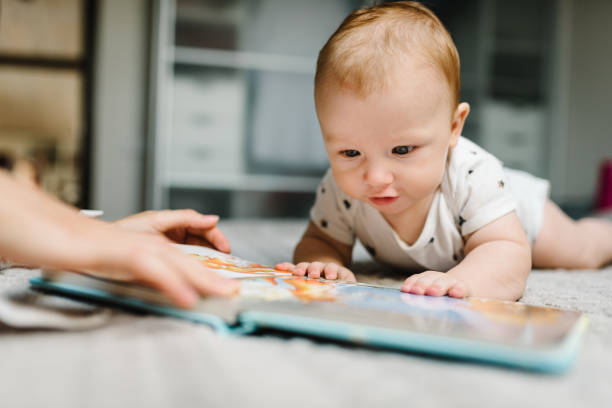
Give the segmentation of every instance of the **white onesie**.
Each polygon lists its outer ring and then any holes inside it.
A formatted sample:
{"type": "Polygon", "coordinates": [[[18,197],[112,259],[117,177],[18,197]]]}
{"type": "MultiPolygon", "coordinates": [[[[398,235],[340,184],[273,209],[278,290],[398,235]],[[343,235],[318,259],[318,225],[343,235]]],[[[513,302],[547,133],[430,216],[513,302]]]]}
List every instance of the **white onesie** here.
{"type": "Polygon", "coordinates": [[[548,196],[548,182],[523,172],[503,168],[499,160],[469,140],[461,137],[449,158],[440,187],[435,194],[422,233],[412,245],[406,245],[378,211],[368,204],[349,197],[339,189],[330,169],[318,187],[316,201],[310,213],[312,222],[331,237],[347,245],[353,245],[357,237],[373,257],[380,261],[403,269],[447,271],[464,258],[464,237],[491,222],[515,210],[531,242],[535,239],[541,224],[543,209],[548,196]]]}

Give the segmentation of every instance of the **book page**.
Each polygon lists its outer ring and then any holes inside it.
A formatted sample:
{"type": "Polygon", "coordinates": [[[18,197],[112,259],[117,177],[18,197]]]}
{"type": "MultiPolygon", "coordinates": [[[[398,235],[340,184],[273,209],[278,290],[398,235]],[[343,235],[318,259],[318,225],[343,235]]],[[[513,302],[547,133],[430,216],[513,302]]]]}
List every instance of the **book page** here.
{"type": "Polygon", "coordinates": [[[207,268],[220,275],[230,278],[243,278],[263,276],[291,276],[291,273],[276,270],[273,268],[255,263],[227,254],[215,250],[210,248],[200,246],[175,244],[175,246],[185,252],[198,258],[207,268]]]}
{"type": "Polygon", "coordinates": [[[409,294],[396,289],[344,282],[309,279],[300,277],[261,277],[241,280],[240,300],[246,305],[242,310],[307,317],[353,324],[358,326],[375,327],[429,334],[446,337],[461,338],[525,348],[546,348],[555,347],[562,343],[582,314],[576,312],[504,301],[475,298],[458,299],[444,296],[437,297],[409,294]]]}

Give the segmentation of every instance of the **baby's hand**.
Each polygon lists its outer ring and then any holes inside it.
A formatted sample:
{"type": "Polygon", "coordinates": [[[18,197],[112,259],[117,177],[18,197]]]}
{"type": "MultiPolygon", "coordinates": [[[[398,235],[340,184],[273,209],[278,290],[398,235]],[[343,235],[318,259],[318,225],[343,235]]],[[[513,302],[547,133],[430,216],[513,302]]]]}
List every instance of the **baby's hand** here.
{"type": "Polygon", "coordinates": [[[276,265],[275,268],[279,270],[288,271],[297,276],[304,276],[306,275],[311,278],[318,278],[323,277],[326,279],[333,280],[337,279],[352,282],[356,281],[354,274],[347,268],[335,263],[310,262],[302,262],[296,265],[288,262],[284,262],[276,265]]]}
{"type": "Polygon", "coordinates": [[[401,288],[403,292],[421,295],[436,296],[442,296],[447,295],[451,297],[460,298],[468,296],[470,291],[467,285],[462,281],[446,273],[434,271],[426,271],[426,272],[415,274],[406,279],[401,288]]]}

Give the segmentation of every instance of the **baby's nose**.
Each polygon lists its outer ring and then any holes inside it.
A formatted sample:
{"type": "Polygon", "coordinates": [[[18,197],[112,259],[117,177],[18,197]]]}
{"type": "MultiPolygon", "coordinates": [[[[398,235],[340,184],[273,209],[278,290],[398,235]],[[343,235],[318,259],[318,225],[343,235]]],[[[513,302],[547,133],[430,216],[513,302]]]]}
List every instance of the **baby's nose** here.
{"type": "Polygon", "coordinates": [[[382,164],[370,164],[366,170],[365,175],[365,180],[368,185],[375,188],[383,186],[387,186],[393,182],[393,174],[391,170],[382,164]]]}

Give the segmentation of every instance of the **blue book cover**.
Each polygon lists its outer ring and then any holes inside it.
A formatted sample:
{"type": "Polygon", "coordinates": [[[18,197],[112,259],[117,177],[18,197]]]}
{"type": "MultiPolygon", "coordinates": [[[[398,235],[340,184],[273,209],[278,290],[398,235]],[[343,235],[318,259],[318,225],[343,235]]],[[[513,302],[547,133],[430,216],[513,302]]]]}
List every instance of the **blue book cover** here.
{"type": "Polygon", "coordinates": [[[167,298],[155,290],[135,283],[117,281],[71,272],[46,272],[39,278],[31,279],[31,286],[40,290],[184,319],[213,326],[220,334],[247,334],[259,329],[270,329],[410,352],[416,352],[491,363],[544,372],[557,373],[565,371],[575,359],[588,319],[579,312],[502,301],[473,298],[428,297],[404,293],[396,289],[353,283],[298,277],[206,248],[181,245],[181,249],[199,258],[206,266],[223,275],[241,280],[241,292],[232,298],[203,297],[194,309],[184,310],[172,307],[167,298]]]}

